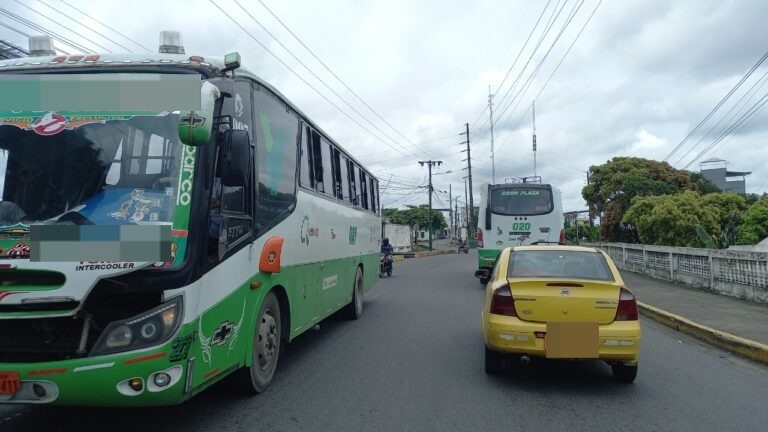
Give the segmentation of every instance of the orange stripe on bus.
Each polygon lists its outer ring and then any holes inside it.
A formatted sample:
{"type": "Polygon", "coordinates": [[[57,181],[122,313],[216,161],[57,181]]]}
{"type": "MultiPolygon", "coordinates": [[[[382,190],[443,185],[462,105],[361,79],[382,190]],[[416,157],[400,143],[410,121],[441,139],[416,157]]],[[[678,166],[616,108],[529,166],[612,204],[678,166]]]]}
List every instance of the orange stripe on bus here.
{"type": "Polygon", "coordinates": [[[48,375],[65,373],[67,371],[66,367],[61,369],[54,369],[42,370],[30,371],[27,376],[35,376],[48,375]]]}
{"type": "Polygon", "coordinates": [[[129,359],[125,361],[124,362],[125,365],[133,364],[142,362],[161,358],[166,356],[168,354],[164,352],[160,353],[159,353],[137,358],[129,359]]]}

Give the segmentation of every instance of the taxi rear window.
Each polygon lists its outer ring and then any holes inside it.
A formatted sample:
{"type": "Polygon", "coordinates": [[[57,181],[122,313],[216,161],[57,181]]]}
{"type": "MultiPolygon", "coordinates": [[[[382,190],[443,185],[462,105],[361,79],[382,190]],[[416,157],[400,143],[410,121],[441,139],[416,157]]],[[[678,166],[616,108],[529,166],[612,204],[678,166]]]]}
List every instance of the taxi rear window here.
{"type": "Polygon", "coordinates": [[[614,282],[615,279],[603,255],[597,252],[550,250],[543,250],[539,251],[515,251],[510,254],[510,260],[508,268],[508,278],[547,278],[570,279],[583,279],[614,282]]]}

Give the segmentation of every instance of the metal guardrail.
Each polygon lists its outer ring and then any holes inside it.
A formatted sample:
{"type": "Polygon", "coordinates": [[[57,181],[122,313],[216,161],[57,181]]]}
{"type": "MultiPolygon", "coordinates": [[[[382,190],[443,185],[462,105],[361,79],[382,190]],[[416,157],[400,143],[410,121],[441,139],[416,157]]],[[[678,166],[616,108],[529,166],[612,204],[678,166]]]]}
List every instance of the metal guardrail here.
{"type": "Polygon", "coordinates": [[[716,293],[744,299],[755,302],[768,303],[768,253],[760,252],[688,248],[618,243],[583,243],[582,246],[596,247],[606,252],[614,261],[619,268],[644,274],[655,278],[709,290],[716,293]]]}

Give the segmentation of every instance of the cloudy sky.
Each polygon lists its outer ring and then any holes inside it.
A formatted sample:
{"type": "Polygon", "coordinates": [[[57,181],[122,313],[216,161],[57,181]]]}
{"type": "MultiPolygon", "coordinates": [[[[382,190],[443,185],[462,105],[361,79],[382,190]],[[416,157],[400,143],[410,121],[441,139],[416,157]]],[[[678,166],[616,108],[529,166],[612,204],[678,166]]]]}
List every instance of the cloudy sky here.
{"type": "MultiPolygon", "coordinates": [[[[491,178],[488,92],[494,92],[496,180],[534,174],[530,104],[536,97],[537,174],[563,190],[565,210],[585,209],[581,193],[588,167],[622,154],[663,160],[746,74],[768,50],[768,2],[757,0],[453,0],[243,0],[122,0],[0,0],[0,7],[97,51],[146,50],[115,33],[113,29],[156,52],[160,30],[181,30],[187,54],[221,56],[234,50],[241,53],[244,65],[281,90],[327,132],[380,177],[386,206],[426,203],[426,167],[419,167],[418,160],[435,159],[444,162],[435,172],[451,172],[434,177],[435,188],[464,197],[464,124],[469,122],[475,191],[491,178]],[[336,79],[286,30],[264,4],[345,83],[336,79]],[[301,80],[296,73],[334,103],[336,108],[301,80]],[[265,50],[259,42],[294,70],[294,74],[265,50]],[[306,65],[322,82],[282,47],[281,43],[306,65]],[[235,25],[226,14],[252,34],[235,25]]],[[[713,156],[728,160],[730,169],[754,172],[747,180],[748,193],[768,190],[767,114],[759,109],[768,89],[761,78],[768,70],[768,62],[759,66],[724,105],[669,160],[677,167],[698,170],[698,162],[713,156]],[[756,113],[743,123],[736,123],[754,105],[756,113]]],[[[26,37],[0,25],[0,38],[27,47],[26,37]]],[[[37,34],[34,30],[1,14],[0,22],[26,33],[37,34]]],[[[447,206],[447,194],[438,194],[436,206],[447,206]]],[[[74,51],[59,42],[56,47],[74,51]]]]}

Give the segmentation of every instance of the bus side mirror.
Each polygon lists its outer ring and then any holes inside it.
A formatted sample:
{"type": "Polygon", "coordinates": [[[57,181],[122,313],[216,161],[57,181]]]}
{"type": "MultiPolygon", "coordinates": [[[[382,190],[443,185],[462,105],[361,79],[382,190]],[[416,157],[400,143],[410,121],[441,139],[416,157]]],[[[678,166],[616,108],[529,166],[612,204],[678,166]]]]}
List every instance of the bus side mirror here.
{"type": "Polygon", "coordinates": [[[251,165],[251,146],[248,132],[244,130],[228,130],[224,132],[224,141],[220,153],[221,160],[220,160],[222,183],[227,186],[235,187],[240,186],[245,186],[248,178],[249,169],[251,165]]]}
{"type": "Polygon", "coordinates": [[[490,230],[492,229],[491,222],[491,212],[490,208],[486,208],[485,215],[485,230],[490,230]]]}
{"type": "Polygon", "coordinates": [[[201,146],[207,144],[210,140],[212,131],[214,108],[216,100],[220,97],[220,91],[216,86],[208,82],[203,82],[201,88],[201,109],[198,111],[183,111],[180,113],[178,129],[179,138],[183,144],[191,146],[201,146]]]}

